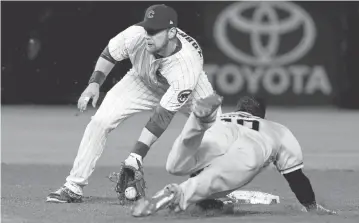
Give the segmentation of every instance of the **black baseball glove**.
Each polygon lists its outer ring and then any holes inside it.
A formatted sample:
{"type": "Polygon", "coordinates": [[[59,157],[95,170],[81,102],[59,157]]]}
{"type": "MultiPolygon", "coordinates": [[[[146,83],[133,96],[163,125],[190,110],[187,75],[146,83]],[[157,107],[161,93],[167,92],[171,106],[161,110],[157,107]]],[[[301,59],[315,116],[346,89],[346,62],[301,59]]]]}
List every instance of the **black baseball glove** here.
{"type": "Polygon", "coordinates": [[[134,166],[126,165],[123,161],[121,164],[120,172],[118,173],[112,173],[109,177],[110,180],[116,183],[115,190],[116,192],[121,205],[129,205],[133,204],[133,202],[145,196],[145,188],[146,188],[145,184],[143,168],[140,162],[137,160],[138,165],[140,169],[136,169],[134,166]],[[137,194],[134,199],[128,199],[125,194],[125,190],[129,187],[134,187],[136,190],[137,194]]]}

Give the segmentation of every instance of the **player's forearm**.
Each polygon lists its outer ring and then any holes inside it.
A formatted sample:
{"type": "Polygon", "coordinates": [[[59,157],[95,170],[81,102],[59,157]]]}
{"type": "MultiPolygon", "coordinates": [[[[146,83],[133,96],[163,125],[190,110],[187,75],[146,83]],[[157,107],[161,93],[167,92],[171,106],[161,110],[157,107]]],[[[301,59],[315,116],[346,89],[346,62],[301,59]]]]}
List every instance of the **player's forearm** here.
{"type": "Polygon", "coordinates": [[[147,129],[155,136],[158,138],[161,136],[164,131],[165,131],[172,120],[176,112],[167,110],[160,105],[158,105],[155,109],[153,114],[148,122],[145,127],[147,129]]]}
{"type": "Polygon", "coordinates": [[[104,82],[106,79],[106,78],[116,64],[116,60],[111,56],[109,52],[108,47],[106,47],[104,51],[101,54],[101,55],[97,61],[94,71],[89,81],[89,83],[97,83],[101,86],[104,82]]]}
{"type": "Polygon", "coordinates": [[[155,110],[153,114],[143,130],[142,131],[138,141],[135,146],[135,147],[132,152],[137,154],[143,157],[145,157],[151,146],[162,134],[167,128],[173,118],[175,114],[175,112],[171,111],[169,111],[159,105],[155,108],[155,110]]]}
{"type": "Polygon", "coordinates": [[[301,204],[307,208],[309,208],[316,205],[315,195],[310,182],[308,178],[304,175],[301,169],[300,169],[287,174],[284,174],[284,176],[288,182],[291,189],[295,194],[298,200],[301,204]]]}

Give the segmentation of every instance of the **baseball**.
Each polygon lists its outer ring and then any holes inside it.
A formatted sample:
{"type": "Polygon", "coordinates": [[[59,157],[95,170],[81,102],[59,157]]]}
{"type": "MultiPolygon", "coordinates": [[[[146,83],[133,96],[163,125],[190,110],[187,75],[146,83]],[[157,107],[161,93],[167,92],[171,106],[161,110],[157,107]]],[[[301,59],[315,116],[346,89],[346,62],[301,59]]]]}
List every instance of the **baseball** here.
{"type": "Polygon", "coordinates": [[[125,191],[125,195],[127,199],[132,200],[136,198],[137,194],[137,192],[135,188],[133,187],[127,187],[125,191]]]}

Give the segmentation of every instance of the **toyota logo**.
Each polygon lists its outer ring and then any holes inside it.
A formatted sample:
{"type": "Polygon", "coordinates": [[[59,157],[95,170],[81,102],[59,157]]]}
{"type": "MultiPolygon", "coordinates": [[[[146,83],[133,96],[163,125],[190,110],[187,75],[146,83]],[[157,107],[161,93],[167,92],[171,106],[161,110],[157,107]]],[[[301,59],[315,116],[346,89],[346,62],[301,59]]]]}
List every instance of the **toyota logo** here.
{"type": "Polygon", "coordinates": [[[253,1],[249,2],[239,2],[231,4],[219,14],[214,25],[214,37],[218,46],[223,52],[227,56],[237,62],[255,66],[272,65],[284,65],[296,61],[305,55],[313,46],[316,35],[315,25],[309,14],[294,3],[286,2],[262,2],[253,1]],[[299,29],[303,30],[300,33],[301,37],[298,43],[292,43],[293,47],[283,52],[279,52],[281,40],[285,34],[295,31],[299,29]],[[229,27],[236,32],[240,32],[249,35],[250,53],[242,49],[239,49],[238,44],[234,45],[233,42],[244,40],[229,39],[228,35],[229,27]],[[280,12],[285,14],[288,16],[281,16],[280,12]],[[267,41],[263,41],[263,37],[267,37],[267,41]],[[253,14],[250,16],[247,14],[253,14]]]}

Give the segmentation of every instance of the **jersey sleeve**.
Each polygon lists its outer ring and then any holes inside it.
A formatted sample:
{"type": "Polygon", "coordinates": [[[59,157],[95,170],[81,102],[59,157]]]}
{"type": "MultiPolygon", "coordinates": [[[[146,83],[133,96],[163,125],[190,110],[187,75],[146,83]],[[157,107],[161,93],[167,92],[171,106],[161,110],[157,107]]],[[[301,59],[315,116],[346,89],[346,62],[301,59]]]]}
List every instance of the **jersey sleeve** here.
{"type": "Polygon", "coordinates": [[[130,57],[128,56],[135,50],[137,45],[143,40],[145,35],[145,31],[142,27],[138,26],[130,26],[130,27],[121,32],[110,40],[108,44],[108,47],[110,55],[117,61],[121,61],[130,57]]]}
{"type": "Polygon", "coordinates": [[[172,66],[171,70],[168,71],[168,74],[164,75],[170,85],[168,89],[161,99],[160,104],[162,107],[168,110],[177,112],[188,100],[190,98],[193,91],[196,86],[199,79],[200,73],[199,69],[195,69],[188,67],[183,64],[178,63],[174,66],[172,66]]]}
{"type": "Polygon", "coordinates": [[[291,131],[288,129],[286,129],[284,135],[282,139],[281,147],[278,152],[274,163],[281,174],[286,174],[302,168],[303,168],[303,159],[302,150],[300,145],[298,141],[291,131]]]}
{"type": "Polygon", "coordinates": [[[160,105],[167,110],[172,111],[177,111],[186,103],[190,96],[194,88],[194,85],[187,84],[183,84],[181,80],[178,80],[171,83],[170,86],[166,92],[163,96],[160,102],[160,105]]]}

